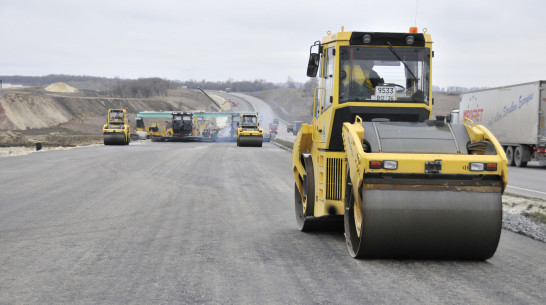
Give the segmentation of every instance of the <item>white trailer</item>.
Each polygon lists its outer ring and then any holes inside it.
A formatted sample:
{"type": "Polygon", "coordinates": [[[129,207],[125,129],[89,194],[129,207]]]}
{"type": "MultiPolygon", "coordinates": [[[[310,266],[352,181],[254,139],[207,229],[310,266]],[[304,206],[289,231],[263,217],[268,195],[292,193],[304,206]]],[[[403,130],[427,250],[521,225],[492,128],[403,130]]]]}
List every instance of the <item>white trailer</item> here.
{"type": "Polygon", "coordinates": [[[545,122],[546,100],[546,80],[476,91],[460,94],[459,123],[464,124],[465,117],[471,120],[476,124],[484,125],[494,134],[505,150],[509,165],[515,165],[519,167],[526,166],[528,161],[535,161],[546,160],[546,129],[545,122]]]}

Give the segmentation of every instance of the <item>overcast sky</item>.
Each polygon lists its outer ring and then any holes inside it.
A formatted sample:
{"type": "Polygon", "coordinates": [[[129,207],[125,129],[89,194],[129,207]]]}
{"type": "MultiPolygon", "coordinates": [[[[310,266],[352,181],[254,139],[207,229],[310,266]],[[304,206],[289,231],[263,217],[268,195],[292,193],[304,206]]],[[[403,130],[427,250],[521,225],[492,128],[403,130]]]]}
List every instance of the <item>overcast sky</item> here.
{"type": "Polygon", "coordinates": [[[156,0],[152,1],[130,0],[93,0],[85,1],[53,0],[0,0],[0,75],[17,75],[38,76],[50,74],[84,75],[127,78],[158,77],[175,80],[204,79],[214,81],[263,79],[273,82],[285,82],[290,75],[295,81],[304,82],[310,44],[317,40],[321,40],[328,30],[335,32],[344,26],[346,31],[380,31],[405,32],[415,24],[421,32],[425,26],[434,41],[433,84],[437,86],[492,87],[546,79],[546,1],[542,0],[463,0],[453,1],[431,0],[379,0],[374,1],[330,0],[156,0]]]}

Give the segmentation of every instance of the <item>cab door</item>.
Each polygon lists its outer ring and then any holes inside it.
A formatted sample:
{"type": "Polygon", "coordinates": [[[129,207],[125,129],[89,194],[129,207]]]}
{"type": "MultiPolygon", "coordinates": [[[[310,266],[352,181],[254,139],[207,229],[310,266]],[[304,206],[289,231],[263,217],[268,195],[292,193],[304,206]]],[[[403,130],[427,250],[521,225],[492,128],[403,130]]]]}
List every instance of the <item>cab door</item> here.
{"type": "Polygon", "coordinates": [[[320,76],[320,88],[318,93],[319,99],[316,106],[315,113],[316,124],[315,127],[315,140],[321,143],[326,143],[328,136],[329,125],[331,118],[331,107],[333,102],[333,98],[335,58],[335,47],[325,47],[323,54],[324,54],[320,76]]]}

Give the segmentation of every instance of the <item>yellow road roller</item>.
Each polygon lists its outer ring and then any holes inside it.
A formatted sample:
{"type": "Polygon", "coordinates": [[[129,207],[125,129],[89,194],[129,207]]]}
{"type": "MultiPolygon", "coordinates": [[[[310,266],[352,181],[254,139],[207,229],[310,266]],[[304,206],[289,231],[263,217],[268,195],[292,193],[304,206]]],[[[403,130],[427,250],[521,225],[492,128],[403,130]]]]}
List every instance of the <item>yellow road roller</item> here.
{"type": "Polygon", "coordinates": [[[127,109],[109,109],[107,117],[107,123],[103,127],[104,145],[128,145],[130,141],[130,128],[129,121],[127,115],[127,109]]]}
{"type": "Polygon", "coordinates": [[[303,231],[309,231],[336,219],[343,220],[347,248],[350,255],[356,258],[399,258],[484,260],[494,256],[500,237],[502,221],[502,205],[501,196],[507,184],[507,159],[497,139],[484,127],[466,119],[465,124],[450,124],[442,117],[430,119],[432,105],[431,78],[432,40],[425,28],[421,33],[411,27],[409,32],[346,32],[342,32],[331,33],[311,46],[307,74],[310,78],[319,75],[319,87],[315,89],[312,121],[299,129],[293,148],[293,172],[295,180],[295,211],[298,228],[303,231]]]}
{"type": "Polygon", "coordinates": [[[240,126],[237,129],[236,137],[237,139],[237,146],[247,146],[262,147],[263,139],[263,130],[259,126],[258,117],[258,113],[254,114],[241,114],[240,126]]]}

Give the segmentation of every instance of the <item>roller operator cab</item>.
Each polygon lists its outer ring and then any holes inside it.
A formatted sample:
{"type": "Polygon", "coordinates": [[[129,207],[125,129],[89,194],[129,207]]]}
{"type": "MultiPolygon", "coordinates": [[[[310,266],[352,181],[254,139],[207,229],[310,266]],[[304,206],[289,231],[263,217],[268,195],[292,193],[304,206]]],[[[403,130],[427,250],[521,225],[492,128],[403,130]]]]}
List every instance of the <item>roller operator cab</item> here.
{"type": "Polygon", "coordinates": [[[258,117],[258,113],[254,114],[241,114],[240,119],[240,125],[237,129],[236,135],[237,141],[237,146],[249,146],[262,147],[263,137],[263,130],[259,126],[258,117]]]}
{"type": "Polygon", "coordinates": [[[408,33],[346,32],[331,33],[311,46],[307,75],[311,77],[319,76],[319,87],[315,89],[315,97],[312,123],[302,125],[297,134],[293,149],[293,172],[295,180],[295,210],[298,227],[303,231],[309,231],[319,223],[327,223],[329,219],[343,218],[348,251],[352,257],[410,258],[487,259],[495,253],[500,237],[502,213],[501,197],[507,182],[506,158],[501,146],[491,133],[483,126],[476,126],[469,120],[463,125],[451,125],[442,118],[429,120],[432,107],[431,76],[432,40],[425,28],[421,34],[414,27],[408,33]]]}
{"type": "Polygon", "coordinates": [[[131,133],[129,121],[127,114],[127,109],[109,109],[107,117],[107,123],[103,127],[103,131],[104,145],[128,145],[130,141],[130,137],[131,133]]]}

